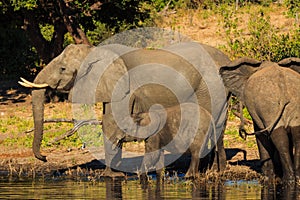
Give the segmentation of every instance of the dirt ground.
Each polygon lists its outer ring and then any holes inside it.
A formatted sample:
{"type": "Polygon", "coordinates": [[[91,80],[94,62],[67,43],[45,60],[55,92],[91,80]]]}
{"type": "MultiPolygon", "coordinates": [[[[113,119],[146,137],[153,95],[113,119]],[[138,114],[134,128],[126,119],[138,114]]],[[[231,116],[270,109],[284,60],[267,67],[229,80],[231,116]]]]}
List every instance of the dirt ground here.
{"type": "MultiPolygon", "coordinates": [[[[30,147],[23,147],[31,145],[18,144],[18,138],[30,136],[34,132],[26,131],[33,128],[30,91],[26,90],[20,86],[14,81],[0,82],[0,144],[1,148],[0,157],[0,177],[6,177],[10,175],[17,177],[58,177],[62,175],[75,177],[78,176],[83,177],[98,176],[103,170],[105,166],[101,163],[97,162],[92,154],[86,149],[82,149],[80,145],[76,146],[60,145],[53,145],[43,149],[43,154],[47,156],[48,162],[45,163],[34,158],[30,147]],[[18,123],[23,120],[27,123],[18,123]],[[7,143],[7,139],[13,142],[7,143]]],[[[243,141],[237,134],[232,134],[232,130],[236,130],[239,123],[239,118],[233,118],[228,121],[227,126],[227,133],[224,140],[227,156],[227,166],[225,172],[217,176],[226,179],[258,179],[260,176],[258,162],[259,157],[254,137],[249,137],[247,141],[243,141]]],[[[192,12],[191,15],[183,15],[180,13],[172,14],[161,18],[159,26],[169,28],[175,25],[180,28],[180,32],[202,43],[217,46],[225,44],[224,37],[224,30],[220,30],[219,19],[215,17],[200,19],[203,13],[192,12]]],[[[60,103],[48,103],[45,107],[45,118],[52,118],[62,113],[61,117],[71,119],[70,104],[58,102],[60,103]]],[[[288,18],[284,15],[285,10],[278,9],[271,15],[271,19],[279,30],[286,31],[288,26],[292,26],[294,19],[288,18]]],[[[125,145],[125,149],[129,151],[143,151],[143,144],[130,143],[125,145]]],[[[57,127],[53,126],[44,132],[53,132],[57,131],[57,127]]],[[[59,126],[58,129],[65,132],[69,127],[59,126]]],[[[214,180],[216,174],[211,173],[206,175],[214,180]]],[[[242,19],[247,20],[246,13],[242,19]]]]}

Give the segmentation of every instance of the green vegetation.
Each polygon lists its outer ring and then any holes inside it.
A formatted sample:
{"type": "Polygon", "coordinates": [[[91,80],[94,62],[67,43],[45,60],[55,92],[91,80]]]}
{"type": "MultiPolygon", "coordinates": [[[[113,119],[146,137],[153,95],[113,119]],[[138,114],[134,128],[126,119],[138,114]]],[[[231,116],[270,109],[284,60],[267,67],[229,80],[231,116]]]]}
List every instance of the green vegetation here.
{"type": "Polygon", "coordinates": [[[284,58],[289,57],[300,57],[300,28],[297,24],[290,30],[288,30],[288,33],[282,34],[278,32],[281,30],[276,30],[274,26],[272,25],[270,20],[270,16],[266,14],[262,8],[255,10],[251,6],[248,11],[249,17],[249,21],[247,25],[244,29],[240,28],[244,20],[239,18],[239,13],[229,7],[223,7],[220,11],[223,16],[223,20],[221,23],[224,29],[225,29],[227,45],[221,48],[226,51],[234,58],[246,56],[260,60],[279,61],[284,58]]]}
{"type": "MultiPolygon", "coordinates": [[[[270,0],[251,3],[253,1],[239,0],[236,6],[236,1],[226,0],[211,1],[207,0],[194,1],[190,0],[161,0],[141,1],[137,0],[103,1],[92,0],[84,1],[54,1],[54,2],[31,0],[13,1],[5,0],[0,2],[0,39],[2,43],[0,50],[0,75],[7,79],[16,79],[20,76],[34,77],[41,68],[62,51],[65,46],[71,43],[88,43],[96,45],[107,38],[123,30],[146,26],[157,26],[156,22],[161,16],[176,12],[190,16],[192,9],[203,13],[203,19],[208,18],[214,13],[222,16],[221,27],[226,29],[226,36],[227,44],[219,48],[228,52],[234,58],[246,55],[253,58],[276,61],[289,56],[299,56],[299,10],[300,0],[285,0],[276,6],[285,7],[289,16],[295,18],[295,28],[284,34],[279,34],[270,23],[270,19],[266,12],[275,1],[270,0]],[[246,28],[240,29],[238,25],[245,20],[238,17],[238,13],[245,8],[249,8],[247,12],[251,15],[246,28]],[[261,7],[258,11],[253,12],[253,7],[261,7]]],[[[172,27],[180,31],[181,27],[175,17],[172,27]]]]}
{"type": "Polygon", "coordinates": [[[300,3],[300,0],[285,0],[284,2],[286,6],[287,6],[289,10],[288,11],[289,16],[290,16],[296,19],[298,23],[299,21],[300,5],[299,7],[300,3]]]}
{"type": "MultiPolygon", "coordinates": [[[[13,106],[8,108],[7,112],[2,116],[0,118],[0,122],[1,126],[0,131],[0,136],[5,136],[5,139],[0,142],[2,146],[3,145],[18,148],[31,148],[33,139],[33,132],[31,131],[33,127],[33,120],[30,114],[32,111],[30,106],[26,105],[24,105],[17,107],[13,106]],[[15,113],[13,114],[7,114],[8,113],[15,113]]],[[[49,146],[48,143],[53,141],[55,138],[64,134],[74,126],[68,123],[59,123],[46,123],[44,126],[44,138],[42,142],[42,147],[45,148],[49,147],[53,147],[53,145],[49,146]]],[[[64,103],[59,103],[59,105],[55,105],[47,104],[46,107],[47,111],[46,118],[66,118],[70,120],[71,106],[64,103]]],[[[53,144],[58,146],[67,148],[72,147],[80,147],[82,144],[82,138],[78,136],[78,133],[76,133],[65,140],[61,140],[53,144]]]]}

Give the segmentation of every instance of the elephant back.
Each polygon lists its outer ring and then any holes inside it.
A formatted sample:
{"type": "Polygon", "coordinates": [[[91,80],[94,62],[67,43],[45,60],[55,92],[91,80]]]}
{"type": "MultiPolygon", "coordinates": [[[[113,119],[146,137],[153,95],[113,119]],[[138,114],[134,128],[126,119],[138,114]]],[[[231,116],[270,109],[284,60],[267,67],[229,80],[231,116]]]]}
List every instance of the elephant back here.
{"type": "Polygon", "coordinates": [[[127,67],[130,79],[130,90],[137,100],[143,100],[140,104],[142,107],[140,111],[145,112],[154,104],[159,104],[165,107],[177,105],[181,102],[196,101],[196,99],[191,98],[201,83],[202,78],[195,67],[191,65],[188,61],[169,51],[162,49],[157,49],[153,50],[149,49],[139,49],[123,55],[122,59],[125,63],[127,67]]]}
{"type": "Polygon", "coordinates": [[[184,43],[180,43],[168,47],[165,49],[171,52],[182,57],[183,59],[188,60],[190,64],[192,64],[201,76],[201,81],[199,86],[195,92],[197,97],[200,101],[199,105],[201,106],[209,112],[210,112],[215,122],[217,134],[221,134],[223,130],[226,119],[227,107],[227,93],[221,77],[219,74],[219,70],[221,66],[226,64],[230,61],[228,57],[220,51],[212,47],[194,42],[186,42],[184,43]]]}

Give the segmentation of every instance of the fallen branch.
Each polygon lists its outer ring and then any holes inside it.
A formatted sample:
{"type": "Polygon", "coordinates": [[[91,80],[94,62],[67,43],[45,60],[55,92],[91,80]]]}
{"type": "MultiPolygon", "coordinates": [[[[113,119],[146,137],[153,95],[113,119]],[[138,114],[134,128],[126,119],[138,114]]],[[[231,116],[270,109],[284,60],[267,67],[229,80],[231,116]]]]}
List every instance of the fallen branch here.
{"type": "Polygon", "coordinates": [[[69,119],[59,118],[57,119],[48,119],[44,120],[44,123],[55,123],[59,122],[70,123],[74,123],[77,121],[73,119],[69,119]]]}
{"type": "MultiPolygon", "coordinates": [[[[72,119],[69,119],[59,118],[57,119],[46,119],[45,118],[44,123],[55,123],[59,122],[70,123],[76,123],[76,120],[72,119]]],[[[26,134],[34,131],[34,128],[30,129],[26,131],[23,132],[26,134]]]]}
{"type": "MultiPolygon", "coordinates": [[[[72,123],[76,125],[71,129],[69,130],[65,133],[64,134],[57,137],[55,139],[48,143],[48,145],[50,145],[60,140],[65,139],[71,136],[81,127],[87,125],[102,125],[102,121],[96,120],[97,119],[83,120],[68,119],[61,118],[57,119],[48,119],[44,120],[44,123],[59,123],[57,122],[72,123]]],[[[29,133],[34,131],[34,127],[33,129],[28,130],[23,133],[29,133]]]]}
{"type": "Polygon", "coordinates": [[[75,122],[75,126],[71,129],[66,132],[66,133],[55,138],[55,139],[48,143],[48,145],[51,145],[56,142],[60,140],[65,139],[71,136],[81,127],[87,125],[101,125],[102,123],[102,121],[97,120],[93,119],[91,120],[83,120],[78,122],[78,121],[75,122]]]}

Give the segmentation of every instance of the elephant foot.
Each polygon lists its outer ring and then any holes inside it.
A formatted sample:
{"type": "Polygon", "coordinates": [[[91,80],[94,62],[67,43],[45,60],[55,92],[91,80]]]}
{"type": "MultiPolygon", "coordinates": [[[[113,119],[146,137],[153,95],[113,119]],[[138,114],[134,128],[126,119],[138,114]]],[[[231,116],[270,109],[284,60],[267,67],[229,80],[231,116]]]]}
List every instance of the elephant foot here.
{"type": "Polygon", "coordinates": [[[274,172],[273,167],[274,166],[272,166],[265,164],[266,165],[262,166],[262,182],[267,185],[280,184],[282,183],[281,177],[280,179],[274,172]]]}
{"type": "Polygon", "coordinates": [[[185,175],[184,178],[187,179],[193,179],[200,178],[200,174],[201,173],[197,172],[196,173],[188,171],[185,175]]]}
{"type": "Polygon", "coordinates": [[[298,176],[296,176],[296,183],[300,188],[300,177],[298,176]]]}
{"type": "Polygon", "coordinates": [[[282,184],[282,182],[281,178],[273,176],[268,175],[270,176],[263,175],[261,181],[263,184],[264,185],[271,185],[282,184]]]}
{"type": "Polygon", "coordinates": [[[221,173],[225,171],[226,167],[226,160],[220,159],[222,160],[216,161],[214,161],[210,169],[211,171],[215,172],[219,172],[221,173]]]}
{"type": "Polygon", "coordinates": [[[296,181],[300,186],[300,176],[297,175],[296,177],[296,181]]]}
{"type": "Polygon", "coordinates": [[[101,175],[101,176],[106,177],[116,178],[117,177],[125,177],[125,174],[122,172],[117,172],[112,170],[111,168],[107,167],[106,167],[104,171],[101,175]]]}
{"type": "Polygon", "coordinates": [[[149,183],[147,174],[144,173],[139,176],[140,182],[141,185],[143,190],[147,189],[148,187],[148,183],[149,183]]]}
{"type": "Polygon", "coordinates": [[[283,185],[290,186],[290,185],[294,185],[296,182],[296,177],[294,176],[284,176],[282,183],[283,181],[283,185]]]}

